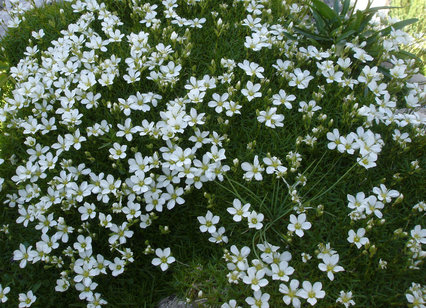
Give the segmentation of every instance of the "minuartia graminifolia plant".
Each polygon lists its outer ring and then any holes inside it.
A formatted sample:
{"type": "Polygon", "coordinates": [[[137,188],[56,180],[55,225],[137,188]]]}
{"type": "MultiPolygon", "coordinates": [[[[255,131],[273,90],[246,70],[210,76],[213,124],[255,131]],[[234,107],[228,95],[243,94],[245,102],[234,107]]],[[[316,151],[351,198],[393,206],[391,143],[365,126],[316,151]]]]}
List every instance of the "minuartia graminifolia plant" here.
{"type": "MultiPolygon", "coordinates": [[[[117,303],[107,285],[131,278],[139,268],[159,276],[165,271],[182,283],[192,278],[189,268],[201,259],[215,269],[203,269],[216,280],[210,288],[198,280],[185,295],[191,301],[198,297],[208,306],[220,307],[346,306],[396,306],[424,307],[425,288],[422,277],[426,231],[424,227],[424,153],[425,117],[418,111],[425,99],[425,90],[409,80],[418,70],[418,61],[402,48],[415,40],[401,29],[408,23],[393,20],[379,10],[356,12],[351,1],[337,1],[332,9],[320,1],[214,0],[112,1],[81,0],[64,2],[59,17],[71,21],[54,35],[42,27],[33,29],[22,56],[7,72],[9,79],[3,87],[0,119],[2,123],[0,189],[4,217],[2,242],[14,247],[7,253],[12,262],[5,268],[30,268],[39,264],[57,276],[47,292],[39,290],[40,286],[20,289],[14,273],[0,281],[0,300],[26,307],[48,300],[37,293],[75,292],[74,301],[93,307],[117,303]],[[10,228],[18,231],[5,240],[10,228]]],[[[18,1],[11,1],[9,29],[12,34],[25,28],[30,15],[24,13],[18,1]]],[[[14,38],[7,35],[1,45],[14,38]]]]}

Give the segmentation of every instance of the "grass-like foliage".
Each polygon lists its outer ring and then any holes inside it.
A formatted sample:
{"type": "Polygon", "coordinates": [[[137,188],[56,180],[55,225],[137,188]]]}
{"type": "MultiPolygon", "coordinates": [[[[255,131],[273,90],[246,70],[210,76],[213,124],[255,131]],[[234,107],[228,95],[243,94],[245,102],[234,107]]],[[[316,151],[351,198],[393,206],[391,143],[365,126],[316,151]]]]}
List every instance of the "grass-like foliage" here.
{"type": "Polygon", "coordinates": [[[422,59],[423,65],[421,70],[424,75],[426,74],[426,69],[424,63],[426,60],[426,20],[425,16],[426,12],[426,3],[421,0],[391,0],[391,6],[398,7],[390,11],[390,16],[398,20],[404,20],[414,18],[419,18],[418,22],[415,23],[406,28],[407,33],[417,39],[413,43],[403,48],[415,54],[422,59]]]}
{"type": "Polygon", "coordinates": [[[10,306],[64,307],[99,306],[153,307],[162,297],[173,294],[208,307],[358,306],[363,307],[425,307],[424,266],[425,157],[425,119],[417,110],[425,100],[425,91],[409,79],[419,70],[420,60],[400,47],[415,40],[402,29],[415,20],[397,22],[373,9],[357,13],[349,0],[337,1],[331,9],[320,1],[236,0],[121,0],[70,0],[25,12],[14,0],[8,35],[1,41],[2,57],[0,164],[0,228],[0,301],[10,306]]]}

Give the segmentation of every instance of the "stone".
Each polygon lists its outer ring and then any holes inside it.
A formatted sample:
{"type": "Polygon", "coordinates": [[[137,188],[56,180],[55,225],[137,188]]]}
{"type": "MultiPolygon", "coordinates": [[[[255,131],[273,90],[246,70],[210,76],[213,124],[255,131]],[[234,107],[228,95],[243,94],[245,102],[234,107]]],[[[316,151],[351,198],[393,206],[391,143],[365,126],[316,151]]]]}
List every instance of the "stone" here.
{"type": "Polygon", "coordinates": [[[203,303],[204,301],[203,299],[197,300],[191,303],[187,303],[187,302],[173,295],[165,298],[161,300],[158,304],[157,308],[196,308],[203,307],[203,303]]]}
{"type": "Polygon", "coordinates": [[[417,73],[408,80],[409,83],[415,83],[419,84],[419,86],[423,89],[426,83],[426,77],[424,75],[417,73]]]}

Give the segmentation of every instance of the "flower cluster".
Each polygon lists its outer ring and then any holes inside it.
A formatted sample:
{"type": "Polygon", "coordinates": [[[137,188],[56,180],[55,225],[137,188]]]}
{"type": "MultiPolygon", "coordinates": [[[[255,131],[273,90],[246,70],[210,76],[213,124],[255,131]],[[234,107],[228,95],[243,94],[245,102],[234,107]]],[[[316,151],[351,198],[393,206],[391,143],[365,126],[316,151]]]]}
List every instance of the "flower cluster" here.
{"type": "MultiPolygon", "coordinates": [[[[17,213],[16,224],[32,231],[37,239],[15,243],[13,260],[21,269],[38,262],[57,269],[56,292],[75,289],[88,307],[99,307],[108,303],[97,290],[101,276],[120,276],[136,262],[157,266],[163,271],[180,263],[177,251],[171,245],[146,242],[142,256],[136,253],[145,234],[152,231],[155,220],[175,215],[188,206],[195,212],[195,229],[209,236],[208,241],[223,246],[229,284],[241,284],[250,295],[242,297],[250,307],[269,307],[269,302],[278,303],[267,291],[274,290],[280,294],[279,303],[295,307],[327,300],[327,305],[339,303],[347,307],[356,303],[352,291],[328,292],[336,281],[356,271],[348,260],[348,252],[374,255],[379,245],[372,227],[385,224],[395,206],[403,201],[404,186],[395,187],[402,176],[396,172],[391,180],[368,176],[379,169],[387,147],[402,154],[424,134],[425,119],[415,110],[425,99],[425,91],[407,79],[416,72],[414,60],[397,58],[400,45],[411,41],[404,31],[390,27],[389,34],[377,41],[384,53],[378,60],[370,54],[369,43],[360,37],[327,47],[302,38],[303,29],[311,28],[311,7],[304,4],[255,0],[235,0],[232,9],[240,14],[234,24],[228,23],[227,4],[206,0],[163,0],[153,4],[142,0],[119,1],[113,5],[124,6],[128,16],[119,16],[105,0],[66,0],[77,18],[43,49],[44,29],[35,29],[22,58],[8,73],[14,81],[0,108],[0,120],[6,134],[19,142],[19,148],[1,151],[0,165],[9,167],[0,173],[0,199],[17,213]],[[337,217],[343,212],[342,220],[350,218],[351,226],[341,223],[343,239],[322,238],[320,216],[337,217]],[[215,56],[205,70],[194,65],[193,58],[205,53],[196,38],[209,33],[216,41],[215,56]],[[357,160],[331,187],[317,191],[335,165],[347,163],[355,153],[357,160]],[[349,194],[342,182],[348,174],[357,177],[346,181],[374,182],[371,196],[359,190],[353,195],[349,194]],[[219,44],[228,30],[244,33],[235,56],[219,44]],[[341,185],[349,209],[333,209],[334,204],[346,203],[334,190],[328,206],[317,202],[337,185],[341,185]],[[199,192],[208,199],[208,210],[191,194],[199,192]],[[305,271],[310,265],[320,279],[307,280],[305,271]],[[300,250],[302,261],[292,259],[293,251],[300,250]],[[219,190],[218,203],[208,192],[219,190]],[[383,60],[391,64],[389,71],[384,71],[383,60]],[[397,107],[407,107],[412,113],[400,112],[397,107]],[[252,246],[241,243],[249,236],[252,246]],[[322,169],[325,175],[317,178],[315,173],[322,169]],[[219,9],[207,13],[209,5],[219,9]],[[275,15],[292,17],[290,21],[275,15]],[[330,165],[322,166],[323,158],[330,165]],[[143,254],[152,256],[145,260],[143,254]]],[[[411,270],[420,269],[425,255],[426,231],[418,221],[425,208],[424,201],[416,200],[411,212],[416,222],[394,231],[395,237],[408,237],[405,243],[411,270]]],[[[424,303],[424,287],[414,282],[405,295],[410,306],[421,307],[424,303]]],[[[16,28],[23,20],[21,6],[15,0],[9,27],[16,28]]],[[[19,294],[19,307],[30,307],[37,299],[32,290],[19,294]]],[[[7,302],[10,288],[0,285],[0,302],[7,302]]],[[[421,170],[419,160],[414,160],[409,167],[410,175],[421,170]]],[[[237,307],[237,300],[227,298],[222,307],[237,307]]],[[[388,31],[385,25],[371,23],[368,29],[388,31]]],[[[387,270],[389,258],[379,259],[379,269],[387,270]]],[[[162,234],[170,233],[169,227],[159,226],[162,234]]],[[[5,224],[1,230],[7,235],[9,226],[5,224]]]]}

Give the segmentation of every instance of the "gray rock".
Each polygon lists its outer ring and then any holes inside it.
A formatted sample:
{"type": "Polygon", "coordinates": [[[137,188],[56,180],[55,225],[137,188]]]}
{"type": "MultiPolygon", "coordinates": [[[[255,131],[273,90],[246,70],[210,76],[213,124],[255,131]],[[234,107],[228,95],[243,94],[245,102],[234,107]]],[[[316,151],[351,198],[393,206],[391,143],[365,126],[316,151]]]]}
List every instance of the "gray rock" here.
{"type": "Polygon", "coordinates": [[[413,83],[417,83],[423,90],[423,88],[426,83],[426,77],[423,75],[419,73],[410,78],[408,82],[413,83]]]}
{"type": "Polygon", "coordinates": [[[185,301],[176,297],[177,296],[172,295],[161,300],[158,305],[157,308],[196,308],[203,307],[202,302],[203,304],[203,300],[197,301],[193,303],[188,303],[185,301]]]}

